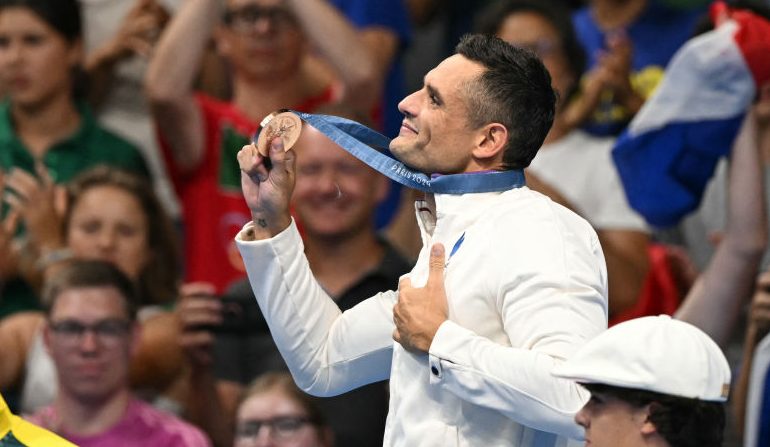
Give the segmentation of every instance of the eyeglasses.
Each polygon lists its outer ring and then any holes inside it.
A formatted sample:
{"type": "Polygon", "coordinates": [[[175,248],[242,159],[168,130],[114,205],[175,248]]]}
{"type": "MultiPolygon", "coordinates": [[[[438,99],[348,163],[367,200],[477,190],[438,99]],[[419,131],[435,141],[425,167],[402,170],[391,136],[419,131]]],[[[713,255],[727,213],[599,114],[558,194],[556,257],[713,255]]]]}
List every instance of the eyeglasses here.
{"type": "Polygon", "coordinates": [[[115,344],[122,340],[129,332],[131,325],[130,321],[119,319],[106,319],[91,325],[87,325],[75,320],[67,319],[68,320],[54,321],[49,322],[50,329],[55,333],[58,340],[65,344],[75,344],[79,343],[86,332],[92,332],[104,345],[115,344]]]}
{"type": "Polygon", "coordinates": [[[302,416],[281,416],[270,419],[266,419],[260,420],[256,419],[252,419],[239,422],[236,431],[236,436],[241,439],[255,439],[259,434],[263,426],[269,427],[271,435],[278,439],[288,439],[292,437],[304,426],[308,424],[313,424],[310,418],[302,416]]]}
{"type": "Polygon", "coordinates": [[[296,21],[294,17],[287,9],[279,7],[265,7],[252,4],[239,8],[226,11],[223,18],[224,23],[237,32],[245,32],[251,29],[260,19],[264,18],[274,26],[278,28],[295,24],[296,21]]]}

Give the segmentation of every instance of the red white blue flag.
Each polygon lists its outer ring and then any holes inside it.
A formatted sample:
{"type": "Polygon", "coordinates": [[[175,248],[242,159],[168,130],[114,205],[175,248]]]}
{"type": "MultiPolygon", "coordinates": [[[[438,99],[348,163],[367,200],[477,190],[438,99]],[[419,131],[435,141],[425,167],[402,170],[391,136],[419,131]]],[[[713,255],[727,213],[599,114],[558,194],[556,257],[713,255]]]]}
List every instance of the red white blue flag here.
{"type": "Polygon", "coordinates": [[[675,55],[666,70],[665,76],[655,93],[645,104],[618,140],[612,153],[630,204],[654,226],[663,227],[673,225],[698,206],[704,189],[720,157],[728,154],[746,111],[755,99],[758,87],[770,82],[770,22],[745,10],[730,10],[722,1],[712,5],[711,14],[718,26],[714,30],[691,39],[675,55]]]}

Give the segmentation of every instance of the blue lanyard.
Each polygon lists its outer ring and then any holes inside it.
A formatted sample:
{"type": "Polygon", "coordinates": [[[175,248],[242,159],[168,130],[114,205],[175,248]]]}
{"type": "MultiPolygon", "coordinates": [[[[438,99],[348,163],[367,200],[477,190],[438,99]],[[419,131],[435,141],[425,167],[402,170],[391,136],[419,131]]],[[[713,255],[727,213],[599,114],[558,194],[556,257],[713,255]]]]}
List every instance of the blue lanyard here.
{"type": "Polygon", "coordinates": [[[479,173],[469,173],[442,175],[432,178],[409,167],[380,151],[388,148],[391,139],[357,122],[340,117],[291,111],[325,135],[341,147],[374,169],[391,179],[405,186],[425,192],[451,194],[498,192],[520,187],[526,184],[523,170],[519,169],[479,173]]]}

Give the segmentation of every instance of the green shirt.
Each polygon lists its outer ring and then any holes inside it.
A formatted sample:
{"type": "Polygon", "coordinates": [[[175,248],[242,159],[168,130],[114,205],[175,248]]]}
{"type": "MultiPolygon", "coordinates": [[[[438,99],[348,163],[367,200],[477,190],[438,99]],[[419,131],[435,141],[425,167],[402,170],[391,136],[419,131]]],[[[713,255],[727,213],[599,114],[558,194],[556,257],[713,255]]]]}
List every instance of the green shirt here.
{"type": "MultiPolygon", "coordinates": [[[[149,171],[141,153],[134,145],[101,127],[96,121],[86,105],[78,103],[78,110],[81,116],[81,125],[73,135],[53,145],[43,157],[43,161],[51,176],[57,183],[67,182],[79,173],[90,167],[100,164],[105,164],[124,169],[150,177],[149,171]]],[[[32,155],[17,136],[13,127],[10,110],[10,102],[6,100],[0,106],[0,168],[7,172],[11,167],[18,167],[33,173],[35,160],[32,155]]]]}
{"type": "MultiPolygon", "coordinates": [[[[86,104],[77,104],[81,119],[80,127],[73,135],[53,145],[44,155],[43,162],[55,183],[64,183],[69,181],[79,173],[95,165],[104,164],[128,170],[150,178],[149,171],[142,155],[138,149],[129,142],[106,130],[98,124],[86,104]]],[[[17,136],[11,119],[10,102],[7,100],[0,103],[0,169],[7,172],[14,167],[20,168],[35,174],[35,161],[32,155],[17,136]]],[[[0,317],[18,311],[40,308],[37,297],[27,284],[19,280],[11,280],[0,289],[0,317]]],[[[2,215],[5,216],[8,207],[3,203],[2,215]]]]}

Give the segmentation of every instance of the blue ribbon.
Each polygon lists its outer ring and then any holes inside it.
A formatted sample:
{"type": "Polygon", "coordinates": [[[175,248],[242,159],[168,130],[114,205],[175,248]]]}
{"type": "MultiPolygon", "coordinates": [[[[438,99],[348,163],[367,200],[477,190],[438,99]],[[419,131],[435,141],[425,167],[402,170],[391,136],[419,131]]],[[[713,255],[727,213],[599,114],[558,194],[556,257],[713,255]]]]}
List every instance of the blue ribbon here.
{"type": "Polygon", "coordinates": [[[504,191],[526,185],[523,169],[477,173],[467,173],[436,176],[432,178],[407,166],[401,162],[385,154],[382,150],[387,150],[391,139],[357,122],[336,116],[304,113],[291,110],[301,119],[314,127],[341,147],[363,162],[387,177],[405,186],[425,192],[448,194],[460,194],[504,191]]]}

